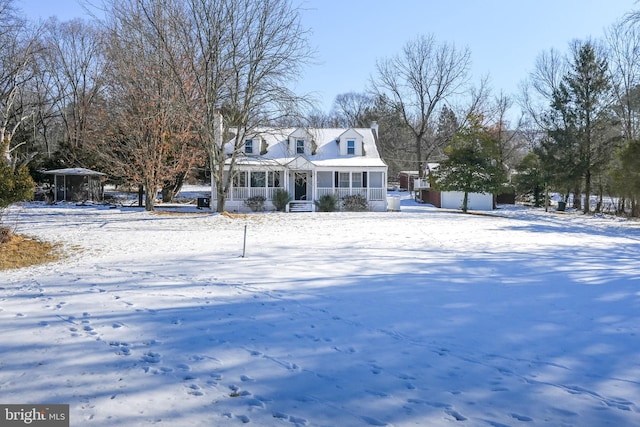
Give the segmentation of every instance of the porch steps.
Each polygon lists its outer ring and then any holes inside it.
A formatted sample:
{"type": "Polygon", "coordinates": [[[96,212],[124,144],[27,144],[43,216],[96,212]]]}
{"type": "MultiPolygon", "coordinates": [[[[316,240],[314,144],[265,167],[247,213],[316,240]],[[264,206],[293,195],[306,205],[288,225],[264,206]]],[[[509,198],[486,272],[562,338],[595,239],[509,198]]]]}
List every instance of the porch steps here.
{"type": "Polygon", "coordinates": [[[313,203],[308,201],[291,201],[288,205],[288,212],[312,212],[313,210],[313,203]]]}

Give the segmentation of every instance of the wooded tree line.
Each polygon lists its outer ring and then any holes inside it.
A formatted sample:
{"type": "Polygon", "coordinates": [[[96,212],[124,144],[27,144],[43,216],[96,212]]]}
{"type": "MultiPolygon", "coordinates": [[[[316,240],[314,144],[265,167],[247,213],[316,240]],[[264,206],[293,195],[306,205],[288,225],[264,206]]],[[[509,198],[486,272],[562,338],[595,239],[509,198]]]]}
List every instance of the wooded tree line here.
{"type": "MultiPolygon", "coordinates": [[[[444,189],[462,185],[461,171],[475,170],[465,180],[470,191],[499,191],[511,186],[541,203],[545,190],[599,197],[598,210],[609,196],[616,196],[616,210],[638,216],[640,197],[638,119],[640,107],[640,22],[633,13],[611,27],[604,40],[573,41],[565,54],[556,51],[542,52],[520,95],[492,94],[487,80],[471,85],[469,50],[436,39],[433,35],[419,36],[407,42],[396,56],[379,59],[365,91],[340,94],[330,112],[316,110],[311,99],[290,89],[313,55],[301,17],[302,11],[289,0],[105,0],[98,19],[60,22],[53,18],[40,25],[23,18],[15,0],[0,0],[0,157],[4,167],[16,171],[27,165],[37,179],[37,170],[65,167],[86,167],[107,172],[113,181],[161,191],[164,200],[171,200],[189,174],[205,168],[217,190],[218,210],[224,209],[224,196],[234,175],[223,171],[225,161],[237,159],[241,147],[226,153],[221,143],[236,135],[239,142],[256,127],[265,125],[367,127],[375,120],[380,127],[379,150],[393,177],[401,170],[426,171],[430,162],[443,165],[434,183],[444,189]],[[524,115],[514,118],[513,110],[519,104],[524,115]]],[[[156,197],[147,197],[146,208],[151,210],[156,197]]],[[[579,207],[582,199],[574,196],[574,204],[579,207]]]]}

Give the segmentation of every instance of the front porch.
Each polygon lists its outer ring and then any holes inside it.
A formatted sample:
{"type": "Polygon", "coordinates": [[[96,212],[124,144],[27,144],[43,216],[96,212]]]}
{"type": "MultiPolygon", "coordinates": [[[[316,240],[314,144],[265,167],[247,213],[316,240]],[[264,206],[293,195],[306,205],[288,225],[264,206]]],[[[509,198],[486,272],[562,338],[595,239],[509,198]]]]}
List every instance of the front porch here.
{"type": "Polygon", "coordinates": [[[276,210],[273,204],[274,193],[278,190],[284,190],[288,192],[291,198],[287,211],[296,212],[310,212],[315,211],[315,202],[325,195],[336,195],[340,200],[347,196],[358,195],[364,197],[367,201],[370,211],[387,211],[385,177],[383,172],[375,171],[353,171],[347,172],[303,170],[261,171],[244,170],[237,172],[232,185],[228,192],[225,203],[229,210],[236,212],[251,212],[244,202],[253,197],[264,197],[264,207],[266,211],[276,210]]]}

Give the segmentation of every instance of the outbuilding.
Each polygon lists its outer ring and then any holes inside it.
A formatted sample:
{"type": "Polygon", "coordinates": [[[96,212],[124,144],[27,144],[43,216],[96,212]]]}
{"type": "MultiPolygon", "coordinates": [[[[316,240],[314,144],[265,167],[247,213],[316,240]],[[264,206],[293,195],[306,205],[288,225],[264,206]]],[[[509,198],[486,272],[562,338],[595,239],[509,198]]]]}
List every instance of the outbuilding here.
{"type": "Polygon", "coordinates": [[[53,202],[63,201],[74,202],[83,202],[87,201],[102,202],[104,193],[103,190],[103,184],[106,174],[92,170],[83,168],[67,168],[47,171],[43,174],[53,175],[54,179],[53,188],[53,202]]]}

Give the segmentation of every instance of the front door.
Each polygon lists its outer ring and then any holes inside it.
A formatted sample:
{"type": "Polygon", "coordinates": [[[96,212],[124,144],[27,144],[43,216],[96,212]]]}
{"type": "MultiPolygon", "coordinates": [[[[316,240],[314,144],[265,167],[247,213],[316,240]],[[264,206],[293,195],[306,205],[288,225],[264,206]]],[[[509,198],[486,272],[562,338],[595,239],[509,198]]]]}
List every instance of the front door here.
{"type": "Polygon", "coordinates": [[[294,177],[294,200],[307,200],[307,178],[308,176],[306,172],[295,172],[294,177]]]}

